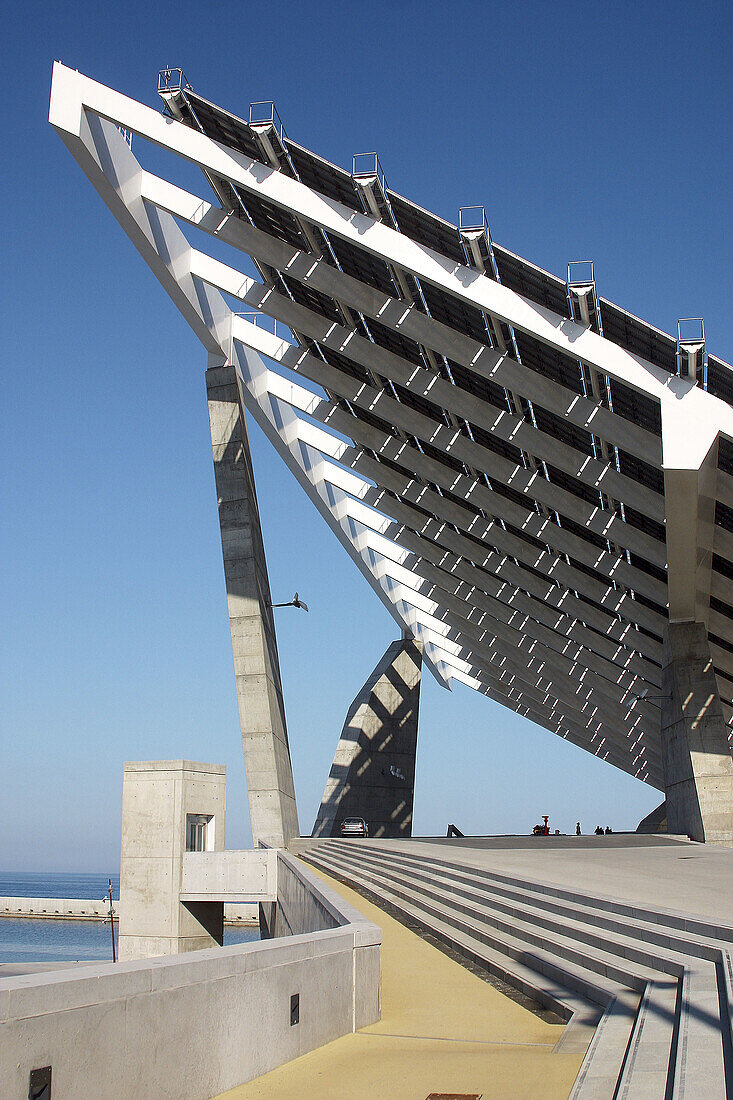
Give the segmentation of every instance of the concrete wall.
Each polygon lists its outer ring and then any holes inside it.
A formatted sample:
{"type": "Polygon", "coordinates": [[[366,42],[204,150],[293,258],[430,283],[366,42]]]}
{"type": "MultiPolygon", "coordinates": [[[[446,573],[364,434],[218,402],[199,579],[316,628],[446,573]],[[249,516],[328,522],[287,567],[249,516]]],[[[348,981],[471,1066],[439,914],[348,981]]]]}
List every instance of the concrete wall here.
{"type": "Polygon", "coordinates": [[[248,902],[275,901],[277,893],[277,849],[263,849],[253,850],[185,853],[183,860],[183,871],[181,883],[181,897],[183,901],[215,899],[227,902],[248,902]]]}
{"type": "Polygon", "coordinates": [[[285,853],[279,853],[277,904],[274,911],[274,924],[269,930],[269,935],[276,936],[300,935],[309,929],[329,930],[338,927],[343,917],[330,901],[330,893],[320,889],[318,879],[314,881],[312,873],[305,870],[301,864],[285,853]]]}
{"type": "Polygon", "coordinates": [[[275,936],[298,936],[312,929],[330,930],[339,927],[346,921],[355,929],[353,962],[354,1006],[354,1030],[379,1020],[381,1012],[381,931],[363,918],[357,909],[346,902],[323,883],[313,871],[282,850],[277,852],[277,904],[274,915],[275,936]]]}
{"type": "Polygon", "coordinates": [[[289,856],[280,853],[277,866],[291,895],[300,894],[293,923],[336,919],[338,927],[283,939],[125,963],[86,965],[70,970],[0,979],[0,1092],[10,1100],[27,1096],[30,1069],[52,1065],[54,1100],[138,1100],[142,1097],[167,1096],[182,1100],[206,1100],[331,1040],[379,1019],[380,931],[289,856]],[[299,1024],[290,1024],[291,995],[300,997],[299,1024]],[[313,907],[306,896],[311,890],[316,898],[313,907]]]}
{"type": "Polygon", "coordinates": [[[125,762],[123,777],[122,834],[120,893],[123,904],[120,926],[120,960],[125,960],[206,948],[222,942],[223,906],[196,902],[184,906],[179,900],[186,846],[186,819],[188,814],[211,816],[208,837],[209,846],[218,851],[225,847],[225,768],[219,765],[195,763],[188,761],[125,762]]]}

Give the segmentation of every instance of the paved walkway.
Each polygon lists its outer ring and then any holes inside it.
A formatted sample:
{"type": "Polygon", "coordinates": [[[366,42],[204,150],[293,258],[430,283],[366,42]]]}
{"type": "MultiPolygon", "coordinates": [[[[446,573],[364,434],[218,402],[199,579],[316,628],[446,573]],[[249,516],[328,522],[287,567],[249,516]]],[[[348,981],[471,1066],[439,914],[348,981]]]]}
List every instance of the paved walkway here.
{"type": "Polygon", "coordinates": [[[284,1100],[301,1096],[305,1100],[425,1100],[432,1093],[481,1095],[484,1100],[566,1100],[581,1064],[582,1054],[552,1053],[564,1026],[545,1022],[415,935],[368,901],[334,880],[320,876],[383,930],[381,1022],[328,1044],[222,1096],[230,1100],[284,1100]]]}
{"type": "Polygon", "coordinates": [[[631,834],[612,834],[608,836],[526,837],[467,838],[457,840],[422,838],[360,842],[458,862],[540,882],[553,883],[565,889],[592,893],[643,905],[653,905],[728,925],[733,919],[733,850],[669,838],[631,834]]]}

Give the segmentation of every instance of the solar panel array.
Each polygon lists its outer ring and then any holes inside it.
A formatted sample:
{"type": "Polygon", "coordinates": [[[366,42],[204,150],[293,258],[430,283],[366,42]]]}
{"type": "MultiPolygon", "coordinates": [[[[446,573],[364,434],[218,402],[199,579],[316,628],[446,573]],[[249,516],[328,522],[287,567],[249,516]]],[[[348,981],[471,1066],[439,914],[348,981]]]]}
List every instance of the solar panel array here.
{"type": "MultiPolygon", "coordinates": [[[[287,327],[293,338],[265,343],[273,371],[265,398],[282,446],[318,486],[315,499],[350,552],[367,563],[374,588],[399,609],[406,626],[425,641],[432,668],[443,680],[458,679],[652,785],[663,788],[658,697],[668,601],[665,492],[659,400],[559,348],[528,327],[518,330],[461,294],[430,282],[355,238],[331,231],[231,176],[204,171],[217,200],[194,224],[251,255],[262,282],[239,276],[234,290],[223,280],[219,287],[287,327]]],[[[492,242],[488,232],[462,230],[389,189],[376,167],[373,177],[354,176],[291,140],[275,122],[248,124],[183,85],[163,98],[172,116],[213,140],[358,213],[373,217],[451,263],[477,271],[558,318],[578,321],[571,285],[492,242]]],[[[733,442],[720,437],[709,635],[726,719],[733,716],[733,442]]],[[[590,325],[604,338],[674,376],[678,371],[677,341],[602,298],[594,299],[590,325]]],[[[732,368],[710,355],[698,383],[726,402],[733,400],[732,368]]],[[[231,331],[244,346],[265,348],[252,325],[231,331]]]]}

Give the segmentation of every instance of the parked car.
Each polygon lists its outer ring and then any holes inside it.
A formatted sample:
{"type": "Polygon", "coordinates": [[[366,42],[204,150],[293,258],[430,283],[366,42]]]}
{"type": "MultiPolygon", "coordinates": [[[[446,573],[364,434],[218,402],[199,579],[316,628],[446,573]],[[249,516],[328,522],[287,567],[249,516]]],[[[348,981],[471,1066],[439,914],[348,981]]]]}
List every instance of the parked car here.
{"type": "Polygon", "coordinates": [[[342,836],[355,836],[368,837],[368,826],[366,822],[363,818],[346,818],[341,822],[340,831],[342,836]]]}

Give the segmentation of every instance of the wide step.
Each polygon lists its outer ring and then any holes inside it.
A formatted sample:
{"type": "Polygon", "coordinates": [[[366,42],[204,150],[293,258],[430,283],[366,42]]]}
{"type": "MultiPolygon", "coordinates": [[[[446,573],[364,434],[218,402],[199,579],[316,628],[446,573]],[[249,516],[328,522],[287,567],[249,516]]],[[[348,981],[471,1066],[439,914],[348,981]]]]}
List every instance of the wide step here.
{"type": "Polygon", "coordinates": [[[733,971],[730,961],[733,928],[716,926],[669,911],[633,907],[628,904],[457,862],[381,847],[374,843],[343,842],[333,839],[310,845],[302,854],[309,862],[390,904],[397,911],[544,1004],[558,1006],[564,1018],[580,1018],[589,1000],[604,1008],[572,1092],[570,1100],[679,1100],[683,1098],[733,1100],[733,1088],[727,1092],[725,1059],[731,1054],[728,1076],[733,1083],[733,971]]]}

